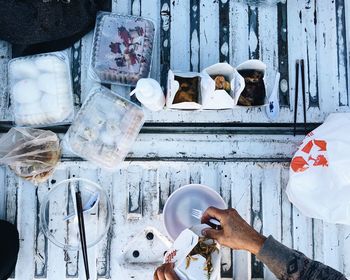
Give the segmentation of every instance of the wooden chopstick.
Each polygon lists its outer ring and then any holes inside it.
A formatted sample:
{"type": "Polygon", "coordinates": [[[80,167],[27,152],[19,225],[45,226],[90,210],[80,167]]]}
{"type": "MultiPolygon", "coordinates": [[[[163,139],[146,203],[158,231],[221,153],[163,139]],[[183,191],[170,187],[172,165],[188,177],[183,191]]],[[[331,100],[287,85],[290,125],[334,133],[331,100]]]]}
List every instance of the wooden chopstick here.
{"type": "Polygon", "coordinates": [[[305,81],[305,76],[304,63],[304,59],[301,59],[301,72],[302,90],[303,107],[304,121],[304,131],[305,135],[307,134],[306,123],[306,104],[305,81]]]}
{"type": "Polygon", "coordinates": [[[81,197],[81,193],[79,190],[75,192],[76,198],[77,210],[80,238],[81,243],[83,258],[86,276],[86,279],[90,279],[88,261],[87,249],[86,240],[85,229],[83,213],[82,201],[81,197]]]}
{"type": "Polygon", "coordinates": [[[293,133],[295,137],[296,134],[296,125],[297,119],[298,101],[298,95],[299,77],[299,60],[296,60],[295,68],[296,72],[295,87],[295,95],[294,118],[294,128],[293,133]]]}

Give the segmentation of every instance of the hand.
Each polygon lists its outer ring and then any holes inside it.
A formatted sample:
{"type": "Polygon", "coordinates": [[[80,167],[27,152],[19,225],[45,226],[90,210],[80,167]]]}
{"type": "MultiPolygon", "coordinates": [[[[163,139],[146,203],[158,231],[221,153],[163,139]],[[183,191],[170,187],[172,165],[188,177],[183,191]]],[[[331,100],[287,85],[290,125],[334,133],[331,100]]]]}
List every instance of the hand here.
{"type": "Polygon", "coordinates": [[[202,233],[205,236],[217,240],[220,244],[231,248],[237,250],[246,250],[256,255],[260,250],[266,239],[266,237],[257,232],[254,228],[249,225],[238,213],[235,209],[228,209],[224,210],[218,209],[214,207],[209,207],[204,213],[202,217],[202,223],[207,223],[212,218],[217,219],[221,224],[222,228],[221,230],[209,229],[204,229],[202,233]]]}
{"type": "Polygon", "coordinates": [[[163,265],[157,268],[154,274],[154,280],[179,280],[173,268],[175,264],[169,263],[166,264],[163,264],[163,265]]]}

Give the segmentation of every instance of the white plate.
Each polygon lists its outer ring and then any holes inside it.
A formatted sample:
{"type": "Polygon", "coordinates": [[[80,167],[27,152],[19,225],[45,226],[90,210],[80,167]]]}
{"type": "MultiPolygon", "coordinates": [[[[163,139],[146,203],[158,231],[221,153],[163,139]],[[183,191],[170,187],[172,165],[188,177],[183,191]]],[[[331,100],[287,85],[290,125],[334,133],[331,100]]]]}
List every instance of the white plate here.
{"type": "Polygon", "coordinates": [[[191,184],[182,187],[175,191],[168,199],[165,204],[163,212],[164,221],[164,225],[169,237],[175,240],[180,233],[185,229],[197,224],[201,224],[199,220],[191,216],[192,209],[198,209],[204,211],[209,207],[212,206],[222,209],[228,208],[220,195],[214,190],[207,186],[199,184],[191,184]]]}

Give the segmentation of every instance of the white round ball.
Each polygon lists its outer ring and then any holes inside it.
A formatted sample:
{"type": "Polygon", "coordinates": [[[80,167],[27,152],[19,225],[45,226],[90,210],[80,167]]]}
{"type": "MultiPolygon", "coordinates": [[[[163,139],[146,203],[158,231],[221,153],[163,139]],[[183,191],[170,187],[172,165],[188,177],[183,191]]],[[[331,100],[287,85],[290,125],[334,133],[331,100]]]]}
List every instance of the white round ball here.
{"type": "Polygon", "coordinates": [[[43,56],[40,56],[36,58],[34,62],[39,71],[46,72],[53,72],[57,73],[62,74],[67,72],[67,67],[65,62],[54,55],[47,55],[43,56]]]}
{"type": "Polygon", "coordinates": [[[18,59],[18,60],[11,62],[9,66],[10,79],[14,80],[25,79],[30,78],[35,79],[39,76],[39,71],[33,61],[26,59],[18,59]]]}
{"type": "Polygon", "coordinates": [[[64,95],[68,94],[68,82],[67,78],[61,75],[59,75],[55,73],[42,73],[38,78],[38,86],[40,90],[46,93],[54,95],[64,95]]]}
{"type": "Polygon", "coordinates": [[[46,122],[46,118],[44,113],[41,108],[40,103],[36,102],[24,104],[21,105],[16,107],[15,111],[16,121],[18,123],[32,125],[43,124],[46,122]]]}
{"type": "Polygon", "coordinates": [[[23,79],[25,80],[21,80],[14,85],[12,89],[12,95],[14,99],[15,102],[20,103],[29,103],[34,102],[40,99],[41,95],[41,93],[35,81],[31,79],[23,79]]]}
{"type": "Polygon", "coordinates": [[[44,94],[43,95],[41,99],[41,105],[45,113],[50,113],[54,111],[58,110],[58,103],[57,98],[55,95],[47,94],[48,93],[44,94]]]}

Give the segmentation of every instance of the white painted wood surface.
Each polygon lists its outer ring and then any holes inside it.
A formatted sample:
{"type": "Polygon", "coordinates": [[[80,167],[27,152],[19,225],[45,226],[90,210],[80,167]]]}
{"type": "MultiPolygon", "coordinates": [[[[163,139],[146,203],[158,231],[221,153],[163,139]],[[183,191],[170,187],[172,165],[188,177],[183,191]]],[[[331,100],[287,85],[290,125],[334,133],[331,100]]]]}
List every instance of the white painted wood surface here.
{"type": "MultiPolygon", "coordinates": [[[[0,216],[17,224],[20,233],[21,247],[14,279],[74,279],[83,274],[83,268],[78,260],[80,253],[63,251],[44,238],[38,227],[38,206],[48,190],[61,180],[75,175],[91,179],[100,184],[109,193],[113,206],[113,220],[111,229],[102,242],[89,250],[90,266],[93,279],[150,279],[156,264],[144,265],[142,269],[135,267],[122,267],[119,259],[131,238],[150,225],[165,233],[162,223],[162,209],[167,198],[171,193],[182,185],[190,183],[203,183],[212,187],[222,195],[228,204],[238,209],[243,216],[266,235],[272,234],[275,238],[333,267],[349,275],[350,259],[349,249],[350,227],[327,224],[304,217],[285,200],[284,188],[287,178],[288,163],[258,162],[208,162],[204,160],[200,162],[183,162],[137,161],[124,163],[118,171],[112,174],[97,169],[87,162],[62,162],[49,182],[36,187],[18,178],[5,168],[1,169],[1,179],[6,189],[4,200],[7,206],[0,216]]],[[[250,266],[260,266],[245,252],[234,252],[232,256],[229,249],[223,258],[222,276],[233,279],[242,279],[259,278],[259,271],[250,266]]],[[[276,279],[266,268],[262,272],[265,279],[276,279]]]]}
{"type": "MultiPolygon", "coordinates": [[[[140,15],[154,20],[157,27],[157,34],[151,76],[164,84],[168,68],[186,71],[199,71],[207,66],[220,61],[226,61],[235,66],[248,59],[255,58],[263,60],[268,66],[268,72],[278,68],[282,73],[280,87],[282,110],[277,122],[284,123],[293,123],[294,101],[295,60],[305,58],[307,101],[308,105],[307,118],[309,122],[322,122],[329,113],[349,111],[349,52],[349,17],[349,5],[346,0],[326,1],[318,1],[296,0],[270,7],[250,7],[232,0],[204,1],[194,0],[190,1],[168,0],[151,1],[141,0],[119,0],[112,2],[113,11],[122,14],[131,14],[140,15]],[[223,27],[227,21],[228,27],[223,27]]],[[[155,113],[147,112],[147,121],[152,123],[177,122],[193,123],[204,122],[218,123],[222,122],[263,123],[270,122],[265,115],[265,108],[236,108],[232,110],[212,111],[195,111],[164,110],[155,113]]],[[[92,36],[91,32],[72,48],[73,71],[77,106],[81,103],[94,83],[89,79],[87,74],[92,36]]],[[[0,107],[3,120],[13,120],[8,109],[6,72],[6,63],[11,57],[11,47],[3,41],[0,46],[0,83],[1,97],[0,107]]],[[[127,96],[130,88],[120,86],[112,86],[113,90],[122,95],[127,96]]],[[[302,120],[300,106],[298,120],[302,120]]],[[[268,90],[273,86],[269,82],[268,90]]]]}
{"type": "MultiPolygon", "coordinates": [[[[302,251],[308,256],[324,262],[350,276],[350,227],[333,225],[304,217],[289,202],[284,191],[288,180],[288,163],[301,140],[302,136],[292,137],[285,133],[275,135],[266,130],[266,135],[241,133],[218,126],[210,132],[217,123],[268,123],[264,108],[237,108],[233,110],[192,112],[164,110],[156,113],[147,112],[147,123],[172,123],[175,133],[168,127],[169,131],[146,133],[140,134],[127,159],[118,171],[112,174],[99,169],[64,150],[62,162],[50,180],[36,188],[18,178],[6,168],[0,168],[0,217],[17,224],[20,234],[21,246],[17,268],[12,278],[17,280],[36,279],[77,279],[84,274],[78,252],[66,252],[51,244],[40,231],[38,212],[41,200],[57,182],[74,175],[89,178],[101,184],[109,193],[113,207],[112,227],[103,241],[89,251],[91,273],[94,279],[150,279],[155,265],[125,269],[118,258],[130,239],[148,225],[152,225],[164,233],[161,214],[165,201],[172,192],[181,186],[190,183],[201,183],[209,185],[219,192],[230,206],[237,208],[243,217],[264,234],[271,234],[286,245],[302,251]],[[178,123],[206,123],[200,128],[205,131],[196,133],[178,123]]],[[[286,4],[273,7],[249,7],[231,0],[203,1],[161,0],[157,1],[139,0],[112,0],[113,10],[121,14],[134,14],[153,19],[158,27],[151,76],[164,83],[168,67],[175,70],[198,71],[219,61],[226,61],[235,66],[250,58],[260,58],[272,69],[280,69],[282,78],[280,88],[282,108],[278,123],[289,123],[293,121],[294,103],[295,59],[305,58],[306,65],[306,85],[308,109],[307,118],[309,122],[322,122],[329,113],[349,111],[350,57],[350,4],[347,0],[324,1],[291,0],[286,4]]],[[[235,252],[225,249],[223,253],[222,279],[274,279],[273,275],[248,253],[239,251],[235,252]]],[[[94,83],[88,77],[87,73],[92,37],[91,32],[72,47],[71,52],[75,104],[78,108],[94,83]]],[[[0,41],[0,120],[12,120],[8,97],[7,80],[7,63],[11,56],[11,45],[0,41]]],[[[112,90],[127,97],[130,87],[111,86],[112,90]]],[[[302,120],[302,107],[298,108],[298,120],[302,120]]]]}

